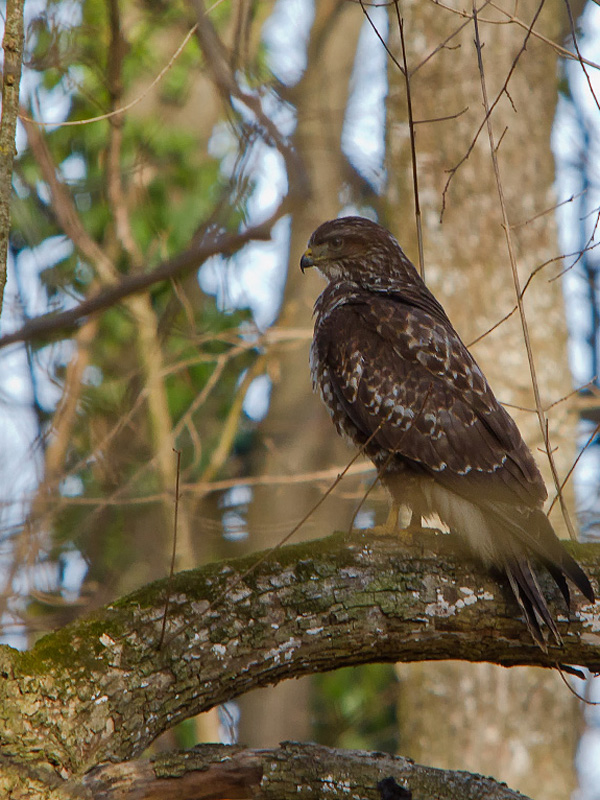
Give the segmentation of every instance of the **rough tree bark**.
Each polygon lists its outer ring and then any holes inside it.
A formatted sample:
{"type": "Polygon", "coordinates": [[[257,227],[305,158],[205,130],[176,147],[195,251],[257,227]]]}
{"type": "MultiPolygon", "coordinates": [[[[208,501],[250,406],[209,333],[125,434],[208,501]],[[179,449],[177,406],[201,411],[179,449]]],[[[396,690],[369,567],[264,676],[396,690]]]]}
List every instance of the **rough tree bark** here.
{"type": "Polygon", "coordinates": [[[10,208],[12,181],[12,173],[15,150],[15,139],[19,102],[19,97],[24,40],[23,9],[25,0],[7,0],[4,37],[3,42],[4,57],[2,95],[2,112],[0,122],[0,311],[2,306],[6,278],[8,247],[10,224],[10,208]]]}
{"type": "Polygon", "coordinates": [[[223,746],[204,746],[187,753],[170,754],[148,761],[138,761],[117,765],[104,765],[93,770],[83,779],[83,792],[79,786],[81,800],[119,800],[135,791],[135,797],[147,800],[216,800],[220,798],[252,798],[256,800],[281,800],[288,797],[303,798],[360,798],[364,800],[379,800],[383,797],[434,798],[438,800],[482,800],[527,800],[524,796],[491,779],[465,772],[454,772],[416,765],[409,759],[378,753],[371,754],[358,751],[341,751],[321,746],[284,742],[279,749],[260,750],[223,746]],[[411,793],[402,795],[399,787],[411,793]],[[387,783],[388,795],[384,794],[387,783]]]}
{"type": "MultiPolygon", "coordinates": [[[[427,281],[467,344],[492,327],[515,307],[515,293],[485,125],[475,143],[474,138],[485,117],[470,8],[454,4],[402,2],[414,116],[419,120],[438,120],[415,126],[427,281]],[[440,42],[448,44],[424,63],[440,42]],[[446,208],[440,224],[442,201],[446,208]]],[[[547,407],[572,391],[566,355],[563,304],[559,281],[549,282],[562,268],[551,261],[558,254],[553,213],[537,214],[553,207],[553,161],[549,146],[556,96],[556,53],[534,35],[528,36],[527,26],[536,17],[535,30],[560,43],[561,6],[553,1],[541,5],[535,0],[525,0],[516,13],[527,25],[506,24],[507,16],[496,7],[478,5],[486,83],[490,103],[500,96],[491,118],[496,137],[503,184],[522,287],[538,265],[546,264],[529,286],[524,298],[543,405],[547,407]]],[[[526,670],[501,671],[490,665],[422,664],[398,669],[401,696],[399,707],[401,752],[437,766],[489,772],[525,792],[559,800],[569,795],[575,784],[573,758],[579,731],[577,702],[561,690],[558,676],[526,670]],[[522,698],[528,696],[526,714],[522,698]]],[[[535,406],[519,314],[515,314],[471,348],[500,401],[514,405],[509,409],[534,453],[553,496],[553,485],[536,415],[526,410],[535,406]]],[[[417,256],[404,76],[391,64],[388,110],[389,224],[411,257],[417,256]]],[[[567,475],[575,457],[575,418],[565,401],[549,411],[551,440],[560,477],[567,475]]],[[[395,7],[390,8],[391,45],[395,54],[401,53],[395,7]]],[[[567,535],[557,502],[550,518],[560,535],[567,535]]]]}
{"type": "MultiPolygon", "coordinates": [[[[75,780],[103,761],[120,761],[138,756],[159,733],[188,717],[255,688],[294,677],[360,663],[452,659],[556,667],[557,663],[577,664],[600,671],[600,606],[577,601],[568,617],[548,581],[542,580],[543,589],[551,597],[565,646],[544,653],[533,644],[505,586],[455,553],[453,537],[423,534],[418,545],[402,546],[396,537],[370,534],[350,537],[340,534],[315,542],[292,545],[264,555],[215,564],[177,575],[173,582],[166,642],[158,649],[165,598],[165,581],[157,582],[73,624],[41,639],[31,651],[22,653],[6,646],[0,648],[0,795],[19,798],[14,776],[25,775],[29,785],[54,786],[69,778],[75,780]]],[[[600,577],[600,549],[597,545],[570,545],[597,588],[600,577]]]]}

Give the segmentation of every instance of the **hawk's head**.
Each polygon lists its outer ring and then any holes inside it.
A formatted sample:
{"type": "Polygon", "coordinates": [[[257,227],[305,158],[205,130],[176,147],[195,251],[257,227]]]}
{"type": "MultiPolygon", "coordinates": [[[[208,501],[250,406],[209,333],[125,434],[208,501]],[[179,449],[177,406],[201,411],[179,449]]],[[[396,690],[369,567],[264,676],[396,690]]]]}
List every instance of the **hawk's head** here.
{"type": "Polygon", "coordinates": [[[395,238],[381,226],[367,218],[352,216],[328,221],[319,226],[310,237],[307,249],[303,255],[300,264],[302,271],[313,266],[330,282],[350,281],[365,286],[377,286],[395,279],[414,280],[419,278],[416,271],[401,249],[395,238]]]}

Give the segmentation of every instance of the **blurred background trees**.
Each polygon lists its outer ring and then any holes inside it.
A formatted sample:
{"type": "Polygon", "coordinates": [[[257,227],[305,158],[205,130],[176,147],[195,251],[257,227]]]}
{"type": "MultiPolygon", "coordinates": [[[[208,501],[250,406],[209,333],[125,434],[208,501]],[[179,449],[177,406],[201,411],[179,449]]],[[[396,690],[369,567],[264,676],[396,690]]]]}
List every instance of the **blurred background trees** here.
{"type": "MultiPolygon", "coordinates": [[[[19,152],[14,171],[9,276],[2,314],[3,334],[46,312],[61,312],[133,275],[146,273],[187,251],[257,227],[256,238],[236,246],[81,320],[75,329],[54,332],[2,350],[2,617],[5,641],[25,647],[36,635],[167,572],[173,535],[176,453],[182,452],[176,568],[276,545],[312,508],[352,455],[337,437],[321,404],[311,393],[308,365],[312,305],[321,287],[318,276],[301,277],[297,263],[310,233],[321,221],[346,212],[376,217],[396,234],[409,256],[417,260],[411,149],[399,25],[403,25],[414,118],[426,279],[486,372],[500,399],[509,405],[553,488],[535,407],[486,129],[471,13],[452,3],[429,2],[371,5],[339,0],[239,0],[232,2],[113,0],[28,0],[19,152]]],[[[577,704],[555,674],[465,664],[362,668],[258,691],[231,706],[175,733],[183,744],[223,737],[265,747],[286,738],[317,739],[327,744],[394,750],[430,764],[488,772],[537,797],[564,798],[574,786],[573,758],[580,727],[577,704]]],[[[558,90],[556,58],[570,53],[568,14],[558,1],[519,3],[519,8],[485,1],[479,10],[485,77],[502,178],[543,402],[559,478],[565,480],[577,454],[559,275],[564,268],[554,228],[550,135],[558,90]]],[[[310,538],[348,527],[374,474],[361,460],[296,535],[310,538]]],[[[377,487],[362,505],[355,524],[364,528],[385,517],[386,499],[377,487]]],[[[557,503],[551,516],[557,530],[566,531],[557,503]]]]}

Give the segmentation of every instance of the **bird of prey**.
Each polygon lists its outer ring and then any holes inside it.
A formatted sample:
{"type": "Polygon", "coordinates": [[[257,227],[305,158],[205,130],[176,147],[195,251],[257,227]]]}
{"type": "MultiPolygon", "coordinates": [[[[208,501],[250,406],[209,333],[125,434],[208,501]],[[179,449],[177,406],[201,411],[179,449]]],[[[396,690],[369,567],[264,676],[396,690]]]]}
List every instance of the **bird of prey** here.
{"type": "Polygon", "coordinates": [[[584,571],[562,546],[541,506],[548,495],[540,473],[512,418],[498,402],[479,367],[440,306],[390,232],[367,218],[349,216],[326,222],[315,230],[301,259],[301,270],[314,266],[329,282],[315,304],[315,327],[310,359],[313,388],[319,393],[339,433],[359,448],[375,463],[380,480],[392,498],[392,508],[405,507],[412,513],[411,524],[436,516],[452,531],[462,535],[473,552],[487,565],[504,571],[535,642],[546,651],[545,625],[558,645],[562,639],[539,585],[532,561],[536,561],[549,571],[569,605],[568,578],[591,603],[595,595],[584,571]]]}

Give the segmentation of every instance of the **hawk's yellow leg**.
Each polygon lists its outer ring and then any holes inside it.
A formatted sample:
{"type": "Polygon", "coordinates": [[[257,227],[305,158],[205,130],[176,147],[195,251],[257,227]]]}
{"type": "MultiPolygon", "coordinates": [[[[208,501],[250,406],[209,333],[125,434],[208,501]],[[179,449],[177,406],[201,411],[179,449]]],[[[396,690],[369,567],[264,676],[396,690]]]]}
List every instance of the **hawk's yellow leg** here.
{"type": "Polygon", "coordinates": [[[388,514],[386,521],[383,525],[376,526],[370,530],[378,534],[393,535],[400,538],[402,542],[408,545],[414,545],[417,541],[416,534],[423,530],[421,516],[415,512],[412,512],[410,522],[406,528],[399,528],[398,524],[400,508],[399,504],[392,502],[388,514]]]}

